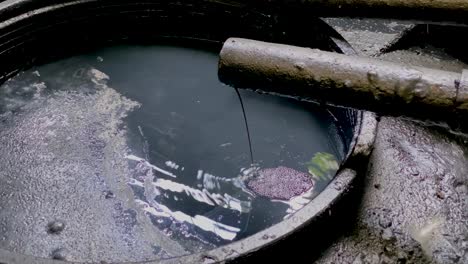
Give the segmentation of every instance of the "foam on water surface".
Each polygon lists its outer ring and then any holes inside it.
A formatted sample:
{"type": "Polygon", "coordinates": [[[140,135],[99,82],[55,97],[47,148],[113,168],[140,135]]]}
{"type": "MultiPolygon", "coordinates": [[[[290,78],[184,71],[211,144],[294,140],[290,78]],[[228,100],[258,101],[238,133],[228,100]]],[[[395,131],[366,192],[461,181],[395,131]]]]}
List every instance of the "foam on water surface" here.
{"type": "Polygon", "coordinates": [[[313,178],[308,168],[311,157],[320,152],[327,153],[339,160],[343,158],[342,143],[336,142],[337,130],[333,119],[325,109],[293,100],[241,91],[249,126],[254,160],[252,164],[240,103],[234,90],[221,84],[217,78],[217,55],[209,51],[167,46],[122,46],[106,49],[33,68],[20,74],[0,87],[0,209],[1,248],[40,257],[54,257],[56,251],[64,259],[92,262],[138,261],[177,256],[206,250],[238,240],[271,226],[299,210],[316,196],[330,179],[313,178]],[[51,223],[61,223],[60,233],[48,232],[51,223]]]}

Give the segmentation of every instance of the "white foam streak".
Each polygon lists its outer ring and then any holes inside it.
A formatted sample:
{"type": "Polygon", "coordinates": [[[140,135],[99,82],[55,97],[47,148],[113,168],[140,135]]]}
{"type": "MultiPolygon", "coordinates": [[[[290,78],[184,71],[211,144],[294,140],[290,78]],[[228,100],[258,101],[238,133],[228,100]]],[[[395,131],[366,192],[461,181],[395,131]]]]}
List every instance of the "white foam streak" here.
{"type": "Polygon", "coordinates": [[[142,158],[140,158],[134,155],[126,155],[126,157],[127,159],[135,161],[144,163],[147,166],[167,176],[169,176],[174,178],[178,177],[176,175],[172,174],[172,173],[162,169],[150,163],[146,160],[142,158]]]}
{"type": "Polygon", "coordinates": [[[220,223],[201,215],[196,215],[193,217],[182,212],[178,211],[173,212],[167,207],[158,203],[154,202],[159,210],[151,206],[147,203],[141,200],[137,199],[136,203],[142,206],[144,210],[148,213],[158,217],[170,217],[174,218],[177,222],[186,222],[190,224],[194,225],[200,228],[205,231],[213,233],[222,238],[226,240],[233,240],[237,235],[240,229],[235,227],[230,226],[220,223]]]}
{"type": "Polygon", "coordinates": [[[185,193],[190,196],[197,201],[213,206],[217,205],[229,209],[238,211],[242,213],[250,211],[250,202],[246,201],[242,201],[227,194],[222,195],[215,193],[210,193],[207,189],[199,190],[183,184],[164,179],[158,179],[153,183],[156,187],[173,192],[181,193],[185,193]]]}

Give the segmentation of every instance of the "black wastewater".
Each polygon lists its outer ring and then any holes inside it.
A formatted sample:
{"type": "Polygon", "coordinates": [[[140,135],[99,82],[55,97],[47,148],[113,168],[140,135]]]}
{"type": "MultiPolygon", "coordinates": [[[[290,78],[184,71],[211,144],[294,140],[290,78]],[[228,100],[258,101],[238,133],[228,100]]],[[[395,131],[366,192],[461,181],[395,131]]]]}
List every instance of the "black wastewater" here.
{"type": "Polygon", "coordinates": [[[334,117],[327,109],[308,102],[232,88],[224,85],[217,78],[217,52],[209,49],[192,48],[181,45],[128,45],[104,48],[85,54],[34,67],[17,75],[0,86],[0,228],[5,227],[0,238],[0,247],[11,251],[61,259],[81,261],[95,261],[103,258],[108,261],[138,261],[177,256],[214,248],[242,239],[290,217],[323,190],[334,176],[345,152],[334,117]],[[91,242],[78,239],[83,226],[98,237],[93,243],[123,249],[133,254],[122,252],[109,256],[87,250],[85,246],[91,242]]]}

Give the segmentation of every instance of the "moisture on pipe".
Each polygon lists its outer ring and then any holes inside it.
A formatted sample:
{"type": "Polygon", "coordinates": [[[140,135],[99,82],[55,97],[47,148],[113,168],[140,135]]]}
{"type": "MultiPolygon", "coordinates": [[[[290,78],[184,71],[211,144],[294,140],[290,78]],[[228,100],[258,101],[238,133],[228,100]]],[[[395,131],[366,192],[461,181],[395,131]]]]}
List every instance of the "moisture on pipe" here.
{"type": "Polygon", "coordinates": [[[351,56],[299,47],[244,39],[231,38],[226,41],[220,54],[219,71],[220,80],[239,88],[253,89],[258,88],[265,91],[300,97],[326,103],[374,111],[379,113],[395,115],[403,115],[428,120],[442,121],[468,114],[466,106],[466,88],[467,72],[459,73],[436,70],[388,62],[370,58],[351,56]]]}

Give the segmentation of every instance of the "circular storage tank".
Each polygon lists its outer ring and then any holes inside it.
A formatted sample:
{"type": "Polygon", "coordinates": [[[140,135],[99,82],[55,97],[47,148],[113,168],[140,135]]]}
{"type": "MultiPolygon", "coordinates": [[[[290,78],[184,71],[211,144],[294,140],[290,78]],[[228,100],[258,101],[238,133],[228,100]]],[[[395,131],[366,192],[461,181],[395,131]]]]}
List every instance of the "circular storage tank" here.
{"type": "MultiPolygon", "coordinates": [[[[227,107],[236,94],[232,88],[216,83],[216,56],[227,37],[242,37],[341,52],[353,51],[335,32],[319,19],[299,17],[271,8],[249,4],[245,1],[210,0],[168,1],[95,1],[25,1],[0,2],[0,130],[2,150],[0,161],[0,263],[58,263],[62,261],[96,263],[201,263],[259,261],[266,256],[293,259],[303,240],[310,236],[311,248],[327,241],[326,237],[339,221],[332,219],[347,213],[346,198],[357,181],[357,173],[364,167],[375,136],[376,120],[371,114],[353,110],[318,106],[311,103],[246,92],[240,93],[248,120],[243,120],[239,103],[235,109],[227,107]],[[308,143],[299,141],[292,147],[280,144],[290,130],[303,132],[292,134],[307,141],[307,133],[317,128],[302,120],[321,121],[330,136],[316,139],[331,147],[322,152],[320,147],[307,159],[300,155],[308,143]],[[145,84],[159,81],[165,87],[160,93],[145,84]],[[233,171],[231,165],[240,170],[238,176],[220,177],[223,172],[233,171]],[[241,146],[229,155],[217,155],[237,143],[241,146]],[[251,127],[248,137],[252,144],[247,147],[245,123],[251,127]],[[203,151],[194,150],[194,140],[207,148],[203,151]],[[175,110],[171,110],[172,102],[184,102],[175,110]],[[324,171],[323,164],[332,167],[332,173],[324,171]],[[231,142],[218,135],[231,134],[231,142]],[[286,148],[288,155],[274,151],[286,148]],[[300,179],[307,184],[294,186],[300,179]],[[280,188],[287,184],[289,193],[280,188]],[[312,118],[309,112],[321,113],[312,118]],[[309,171],[300,171],[300,165],[309,171]]],[[[311,255],[320,253],[318,247],[309,249],[311,255]]]]}

